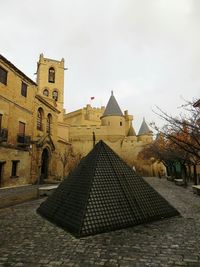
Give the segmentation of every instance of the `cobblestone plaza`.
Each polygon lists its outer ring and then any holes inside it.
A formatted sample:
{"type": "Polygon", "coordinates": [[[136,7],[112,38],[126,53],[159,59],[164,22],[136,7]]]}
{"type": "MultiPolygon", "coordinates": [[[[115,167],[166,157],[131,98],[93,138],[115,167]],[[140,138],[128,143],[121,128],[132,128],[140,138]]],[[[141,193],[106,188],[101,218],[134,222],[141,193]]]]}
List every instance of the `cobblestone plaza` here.
{"type": "Polygon", "coordinates": [[[153,267],[176,266],[191,266],[200,267],[200,197],[192,193],[191,185],[186,189],[175,185],[165,179],[153,178],[145,178],[149,183],[177,209],[181,213],[182,217],[175,217],[126,229],[98,235],[77,239],[72,236],[68,233],[45,220],[35,213],[43,199],[33,201],[7,208],[0,209],[0,266],[61,266],[78,266],[82,267],[97,266],[134,266],[141,267],[149,266],[153,267]]]}

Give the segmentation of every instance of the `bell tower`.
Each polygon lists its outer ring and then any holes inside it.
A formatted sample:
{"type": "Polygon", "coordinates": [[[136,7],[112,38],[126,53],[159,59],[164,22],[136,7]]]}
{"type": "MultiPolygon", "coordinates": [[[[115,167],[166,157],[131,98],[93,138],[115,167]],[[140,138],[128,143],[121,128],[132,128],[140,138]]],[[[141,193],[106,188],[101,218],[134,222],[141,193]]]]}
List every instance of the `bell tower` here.
{"type": "Polygon", "coordinates": [[[63,115],[64,95],[64,60],[62,57],[61,61],[56,60],[47,58],[45,58],[43,54],[40,54],[39,61],[37,65],[37,78],[38,90],[38,94],[42,96],[49,102],[53,105],[61,112],[59,116],[59,121],[63,115]]]}

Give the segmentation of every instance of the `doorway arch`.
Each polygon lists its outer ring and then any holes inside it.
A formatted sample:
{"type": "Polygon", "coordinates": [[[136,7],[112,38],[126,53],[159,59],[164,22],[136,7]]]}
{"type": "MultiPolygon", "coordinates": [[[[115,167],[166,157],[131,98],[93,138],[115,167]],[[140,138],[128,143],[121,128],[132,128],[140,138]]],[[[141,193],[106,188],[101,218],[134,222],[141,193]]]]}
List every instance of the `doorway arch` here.
{"type": "Polygon", "coordinates": [[[41,171],[40,180],[40,184],[43,184],[46,179],[48,179],[49,166],[49,162],[50,154],[48,149],[46,148],[45,147],[42,153],[41,160],[41,171]]]}

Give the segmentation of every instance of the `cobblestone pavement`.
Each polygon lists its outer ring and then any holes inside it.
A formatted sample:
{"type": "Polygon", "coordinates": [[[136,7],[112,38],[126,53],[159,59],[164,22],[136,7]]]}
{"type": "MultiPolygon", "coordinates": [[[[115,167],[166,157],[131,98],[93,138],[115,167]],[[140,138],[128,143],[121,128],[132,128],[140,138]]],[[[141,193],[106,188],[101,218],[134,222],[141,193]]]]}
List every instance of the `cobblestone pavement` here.
{"type": "Polygon", "coordinates": [[[200,267],[200,196],[194,195],[190,187],[187,189],[177,186],[165,179],[153,178],[145,178],[149,183],[175,207],[181,212],[182,217],[176,217],[117,231],[89,237],[77,239],[66,232],[45,220],[36,214],[36,209],[43,200],[36,200],[0,210],[0,266],[25,266],[29,267],[46,266],[79,266],[83,267],[98,266],[127,266],[144,267],[187,266],[200,267]]]}

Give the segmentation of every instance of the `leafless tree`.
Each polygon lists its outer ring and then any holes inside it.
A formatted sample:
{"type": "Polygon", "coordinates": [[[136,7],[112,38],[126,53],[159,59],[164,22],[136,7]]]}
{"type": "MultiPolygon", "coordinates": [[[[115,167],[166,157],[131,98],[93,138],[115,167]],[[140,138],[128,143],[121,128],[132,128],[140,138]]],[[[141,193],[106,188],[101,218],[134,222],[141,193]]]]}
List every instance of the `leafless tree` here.
{"type": "Polygon", "coordinates": [[[57,155],[57,157],[60,161],[62,163],[63,171],[63,177],[65,177],[67,173],[71,172],[74,168],[79,162],[81,158],[81,154],[77,153],[75,153],[72,147],[73,146],[70,146],[63,151],[64,152],[59,152],[57,155]]]}
{"type": "MultiPolygon", "coordinates": [[[[164,136],[173,146],[174,152],[179,151],[180,158],[182,158],[184,166],[186,163],[190,166],[191,164],[193,167],[194,183],[197,184],[197,176],[196,167],[200,162],[200,110],[199,106],[195,106],[195,102],[186,102],[182,107],[182,112],[179,116],[175,117],[162,110],[161,108],[157,107],[156,111],[154,111],[165,123],[164,127],[158,128],[153,122],[151,125],[156,131],[164,136]]],[[[170,159],[173,159],[172,155],[170,159]]]]}

